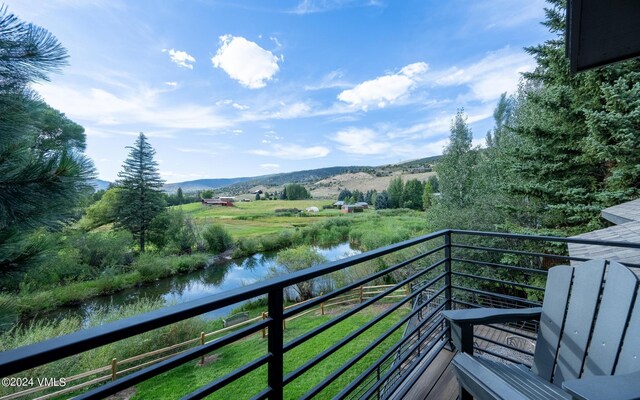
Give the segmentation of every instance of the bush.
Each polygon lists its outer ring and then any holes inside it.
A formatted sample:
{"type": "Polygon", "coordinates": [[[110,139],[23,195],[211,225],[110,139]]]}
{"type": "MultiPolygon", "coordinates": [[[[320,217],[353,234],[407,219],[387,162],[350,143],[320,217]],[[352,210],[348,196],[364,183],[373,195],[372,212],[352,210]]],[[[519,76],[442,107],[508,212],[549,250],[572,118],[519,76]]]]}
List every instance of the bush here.
{"type": "Polygon", "coordinates": [[[132,245],[133,238],[129,232],[123,231],[113,231],[109,232],[84,233],[71,238],[71,247],[77,250],[81,262],[90,266],[98,268],[101,271],[109,267],[123,266],[130,265],[133,260],[132,245]]]}
{"type": "Polygon", "coordinates": [[[173,254],[189,254],[197,241],[197,235],[196,228],[192,220],[186,217],[183,211],[179,209],[170,209],[158,215],[152,220],[149,232],[149,241],[160,249],[164,249],[173,254]]]}
{"type": "Polygon", "coordinates": [[[221,253],[225,251],[231,247],[233,243],[232,237],[222,226],[217,224],[213,224],[208,226],[202,235],[205,242],[207,250],[213,253],[221,253]]]}

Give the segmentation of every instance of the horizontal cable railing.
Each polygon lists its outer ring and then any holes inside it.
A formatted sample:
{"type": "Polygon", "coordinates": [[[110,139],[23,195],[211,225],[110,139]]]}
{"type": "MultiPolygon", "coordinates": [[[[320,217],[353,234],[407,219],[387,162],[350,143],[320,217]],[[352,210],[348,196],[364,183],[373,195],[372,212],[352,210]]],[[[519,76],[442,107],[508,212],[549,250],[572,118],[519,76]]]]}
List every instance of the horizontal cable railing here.
{"type": "MultiPolygon", "coordinates": [[[[215,375],[204,386],[187,388],[189,392],[175,395],[190,399],[199,399],[220,392],[251,375],[259,376],[260,384],[250,388],[254,399],[311,398],[404,398],[443,348],[449,348],[449,329],[441,314],[444,309],[485,307],[514,308],[539,306],[543,300],[547,269],[559,263],[577,263],[585,260],[568,255],[567,243],[640,249],[640,244],[489,232],[443,230],[347,258],[313,267],[198,300],[128,318],[20,348],[0,353],[0,376],[21,376],[35,368],[222,308],[261,298],[266,299],[267,309],[256,317],[213,332],[194,334],[192,339],[114,361],[112,365],[79,373],[71,377],[79,386],[25,390],[24,395],[46,398],[71,394],[81,399],[103,398],[172,370],[193,360],[200,360],[204,368],[204,357],[252,337],[257,338],[254,358],[215,375]],[[290,297],[292,286],[361,266],[372,261],[377,263],[364,278],[354,279],[310,299],[285,307],[285,298],[290,297]],[[364,321],[350,331],[335,335],[336,330],[354,318],[364,321]],[[313,373],[314,378],[301,381],[313,373]],[[324,346],[314,345],[321,339],[324,346]],[[129,364],[124,370],[115,368],[129,364]]],[[[537,328],[535,323],[481,325],[476,328],[474,346],[476,352],[508,362],[530,364],[534,353],[537,328]]],[[[5,393],[7,399],[20,397],[18,392],[5,393]]]]}

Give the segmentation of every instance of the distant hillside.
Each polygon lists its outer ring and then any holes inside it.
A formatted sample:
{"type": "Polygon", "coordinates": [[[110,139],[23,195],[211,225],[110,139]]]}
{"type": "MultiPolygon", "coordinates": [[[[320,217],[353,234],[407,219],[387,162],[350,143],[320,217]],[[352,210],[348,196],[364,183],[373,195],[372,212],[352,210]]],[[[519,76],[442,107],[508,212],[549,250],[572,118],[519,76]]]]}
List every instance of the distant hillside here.
{"type": "Polygon", "coordinates": [[[182,188],[183,192],[194,192],[202,190],[222,188],[234,184],[246,181],[255,178],[243,177],[238,178],[205,179],[175,183],[165,184],[164,191],[171,193],[176,192],[179,187],[182,188]]]}
{"type": "Polygon", "coordinates": [[[94,179],[89,182],[89,183],[96,191],[100,190],[104,190],[108,189],[111,184],[111,182],[106,181],[98,179],[94,179]]]}
{"type": "Polygon", "coordinates": [[[392,176],[419,174],[411,177],[422,179],[432,172],[427,166],[438,160],[441,156],[430,157],[393,164],[378,166],[340,166],[275,174],[253,177],[221,179],[204,179],[168,184],[163,188],[167,192],[175,192],[179,186],[185,192],[193,192],[212,188],[218,194],[237,195],[246,194],[257,189],[279,190],[287,184],[296,183],[302,184],[313,190],[321,187],[330,188],[316,193],[323,197],[333,195],[333,191],[340,186],[350,188],[357,184],[344,177],[352,177],[356,180],[367,177],[375,180],[374,182],[364,178],[363,184],[370,185],[372,189],[384,186],[385,187],[392,176]],[[331,177],[339,177],[334,182],[331,177]]]}

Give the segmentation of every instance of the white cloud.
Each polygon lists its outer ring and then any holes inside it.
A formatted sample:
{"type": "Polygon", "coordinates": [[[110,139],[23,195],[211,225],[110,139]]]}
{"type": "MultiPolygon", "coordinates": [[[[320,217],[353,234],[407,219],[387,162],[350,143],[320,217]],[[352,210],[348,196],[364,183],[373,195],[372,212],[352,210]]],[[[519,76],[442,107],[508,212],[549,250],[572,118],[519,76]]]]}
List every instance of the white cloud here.
{"type": "Polygon", "coordinates": [[[246,110],[250,108],[249,106],[243,105],[238,103],[234,103],[233,102],[232,107],[238,110],[246,110]]]}
{"type": "Polygon", "coordinates": [[[196,59],[185,51],[176,50],[172,49],[166,50],[168,49],[163,49],[162,52],[168,52],[171,60],[173,62],[179,66],[184,68],[193,69],[193,65],[196,61],[196,59]]]}
{"type": "Polygon", "coordinates": [[[339,70],[334,70],[325,75],[318,83],[306,85],[304,86],[304,90],[308,91],[312,91],[325,89],[336,88],[344,88],[351,87],[354,85],[344,80],[343,81],[344,75],[343,71],[339,70]]]}
{"type": "Polygon", "coordinates": [[[236,80],[242,85],[251,89],[261,88],[266,86],[266,82],[272,79],[275,74],[279,71],[279,58],[269,51],[262,48],[257,44],[242,37],[237,37],[230,35],[225,35],[220,37],[220,45],[215,56],[211,59],[214,67],[223,69],[232,79],[236,80]]]}
{"type": "Polygon", "coordinates": [[[173,81],[167,81],[169,82],[164,82],[165,85],[172,87],[176,87],[178,85],[177,82],[173,81]]]}
{"type": "Polygon", "coordinates": [[[383,2],[380,0],[301,0],[295,8],[291,12],[291,13],[303,15],[307,14],[325,12],[347,7],[382,6],[383,2]]]}
{"type": "Polygon", "coordinates": [[[348,129],[337,132],[331,139],[339,144],[339,149],[345,152],[353,154],[363,154],[367,155],[378,154],[382,154],[388,152],[391,146],[391,142],[382,141],[378,138],[378,134],[372,130],[367,128],[348,128],[348,129]]]}
{"type": "Polygon", "coordinates": [[[404,66],[398,73],[385,75],[374,79],[363,82],[351,89],[345,90],[338,95],[338,99],[352,106],[358,107],[366,111],[370,106],[375,105],[380,108],[384,107],[388,104],[393,103],[405,96],[422,80],[423,76],[428,71],[428,64],[421,62],[404,66]]]}
{"type": "Polygon", "coordinates": [[[276,170],[280,169],[280,165],[279,164],[271,163],[263,163],[265,164],[260,164],[259,167],[264,170],[276,170]]]}
{"type": "Polygon", "coordinates": [[[504,92],[513,93],[517,88],[522,72],[530,71],[535,68],[535,62],[531,56],[521,50],[514,50],[508,47],[496,51],[488,52],[484,58],[479,61],[464,67],[455,66],[443,71],[433,73],[433,84],[440,86],[454,86],[467,85],[470,89],[469,97],[473,100],[479,100],[484,102],[495,101],[504,92]]]}
{"type": "Polygon", "coordinates": [[[160,90],[145,88],[128,89],[127,93],[117,94],[103,89],[93,88],[86,90],[80,90],[70,86],[47,84],[37,85],[36,89],[49,104],[65,113],[73,119],[77,120],[87,127],[109,133],[105,128],[118,129],[117,126],[135,124],[144,126],[145,131],[155,131],[166,135],[170,131],[193,129],[210,131],[228,127],[232,125],[231,121],[217,114],[214,107],[194,104],[176,104],[164,102],[161,96],[167,89],[160,90]]]}
{"type": "Polygon", "coordinates": [[[317,146],[305,147],[294,144],[273,144],[269,150],[262,149],[250,150],[248,153],[263,156],[271,156],[284,159],[300,160],[305,159],[321,158],[327,156],[330,152],[329,148],[322,146],[317,146]]]}

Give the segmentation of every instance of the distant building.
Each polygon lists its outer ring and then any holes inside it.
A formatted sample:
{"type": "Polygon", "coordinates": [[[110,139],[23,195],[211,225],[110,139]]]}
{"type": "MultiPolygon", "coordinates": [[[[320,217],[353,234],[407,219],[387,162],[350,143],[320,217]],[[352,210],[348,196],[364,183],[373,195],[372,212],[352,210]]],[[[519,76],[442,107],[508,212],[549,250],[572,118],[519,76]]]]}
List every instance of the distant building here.
{"type": "Polygon", "coordinates": [[[255,194],[253,195],[258,194],[263,194],[263,191],[261,190],[257,190],[251,193],[255,194]]]}
{"type": "Polygon", "coordinates": [[[341,210],[342,213],[356,213],[363,212],[364,208],[361,206],[354,204],[344,204],[346,205],[342,205],[341,210]]]}
{"type": "Polygon", "coordinates": [[[203,198],[201,202],[203,206],[222,206],[233,207],[234,205],[232,200],[228,200],[231,198],[225,197],[227,198],[222,198],[204,199],[203,198]]]}
{"type": "Polygon", "coordinates": [[[368,209],[369,205],[367,202],[359,202],[355,203],[356,206],[360,206],[364,209],[368,209]]]}
{"type": "Polygon", "coordinates": [[[343,201],[338,201],[333,204],[336,208],[341,208],[344,204],[345,206],[345,202],[343,201]]]}

